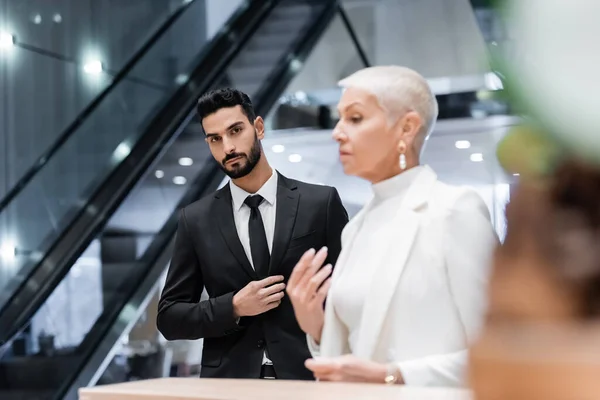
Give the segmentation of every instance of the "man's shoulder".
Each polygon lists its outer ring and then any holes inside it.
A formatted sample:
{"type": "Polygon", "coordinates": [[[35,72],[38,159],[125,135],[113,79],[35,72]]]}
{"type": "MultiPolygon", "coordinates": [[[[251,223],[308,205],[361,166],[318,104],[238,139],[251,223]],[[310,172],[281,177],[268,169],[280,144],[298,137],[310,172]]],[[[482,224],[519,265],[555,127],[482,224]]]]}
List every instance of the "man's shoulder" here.
{"type": "Polygon", "coordinates": [[[297,180],[289,178],[285,178],[289,185],[295,186],[300,192],[304,196],[313,196],[319,198],[323,198],[328,199],[336,190],[334,187],[322,184],[315,184],[297,180]]]}
{"type": "Polygon", "coordinates": [[[226,186],[216,191],[205,194],[197,200],[184,207],[183,210],[187,218],[192,217],[204,216],[211,213],[216,202],[221,197],[226,194],[227,186],[226,186]]]}

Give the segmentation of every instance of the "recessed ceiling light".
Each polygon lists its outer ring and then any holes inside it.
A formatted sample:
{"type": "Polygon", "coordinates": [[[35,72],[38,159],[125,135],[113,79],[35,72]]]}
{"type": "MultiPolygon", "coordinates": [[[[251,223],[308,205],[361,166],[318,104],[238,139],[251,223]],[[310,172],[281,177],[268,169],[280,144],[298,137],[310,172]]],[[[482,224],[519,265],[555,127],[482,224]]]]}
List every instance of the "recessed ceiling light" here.
{"type": "Polygon", "coordinates": [[[62,17],[59,13],[55,13],[53,17],[53,21],[56,23],[61,23],[62,21],[62,17]]]}
{"type": "Polygon", "coordinates": [[[91,61],[86,62],[83,67],[84,72],[88,74],[98,74],[102,72],[103,70],[103,66],[101,61],[97,60],[89,60],[91,61]]]}
{"type": "Polygon", "coordinates": [[[471,147],[471,143],[467,140],[459,140],[455,142],[455,147],[458,149],[468,149],[471,147]]]}
{"type": "Polygon", "coordinates": [[[173,183],[177,185],[182,185],[186,184],[187,180],[185,177],[181,176],[175,176],[173,179],[173,183]]]}
{"type": "Polygon", "coordinates": [[[189,166],[193,165],[193,159],[189,157],[181,157],[178,162],[179,162],[179,165],[184,166],[189,166]]]}
{"type": "Polygon", "coordinates": [[[481,153],[474,153],[470,155],[470,160],[473,162],[482,162],[483,160],[483,154],[481,153]]]}
{"type": "Polygon", "coordinates": [[[155,177],[159,179],[163,178],[165,174],[164,175],[164,171],[160,170],[156,170],[155,173],[155,177]]]}
{"type": "Polygon", "coordinates": [[[2,32],[1,34],[0,32],[0,47],[3,48],[9,48],[13,46],[15,42],[15,37],[11,34],[6,32],[2,32]]]}
{"type": "Polygon", "coordinates": [[[514,172],[513,176],[517,177],[521,175],[519,173],[515,173],[514,172]]]}
{"type": "Polygon", "coordinates": [[[272,146],[272,151],[275,153],[281,153],[285,151],[285,146],[278,144],[272,146]]]}
{"type": "Polygon", "coordinates": [[[288,158],[289,162],[296,163],[301,162],[302,160],[302,156],[299,154],[290,154],[288,158]]]}

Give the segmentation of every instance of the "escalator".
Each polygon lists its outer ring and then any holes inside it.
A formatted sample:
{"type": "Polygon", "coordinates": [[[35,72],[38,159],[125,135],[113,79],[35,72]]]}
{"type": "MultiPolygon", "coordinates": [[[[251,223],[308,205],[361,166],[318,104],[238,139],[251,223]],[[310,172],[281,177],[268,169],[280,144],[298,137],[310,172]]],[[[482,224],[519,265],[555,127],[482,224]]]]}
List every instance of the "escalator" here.
{"type": "MultiPolygon", "coordinates": [[[[189,58],[178,71],[175,88],[141,88],[124,81],[107,106],[90,115],[0,214],[0,227],[12,226],[12,237],[0,231],[4,268],[10,263],[14,272],[12,279],[1,288],[0,307],[0,357],[0,399],[76,399],[76,388],[96,383],[112,356],[111,352],[124,331],[133,324],[168,262],[179,209],[218,186],[224,177],[208,150],[194,111],[195,100],[209,89],[232,85],[252,97],[258,115],[266,115],[290,81],[300,70],[304,61],[333,18],[339,6],[336,0],[263,0],[243,2],[215,36],[189,58]],[[136,110],[126,109],[128,115],[118,114],[116,105],[134,95],[136,110]],[[58,182],[47,177],[65,175],[64,183],[49,188],[47,182],[58,182]],[[100,256],[101,264],[95,263],[89,254],[100,256]]],[[[185,14],[165,35],[165,42],[174,45],[186,45],[185,14]]],[[[141,63],[136,73],[148,73],[141,63]]],[[[193,9],[202,2],[194,2],[188,9],[193,9]]]]}

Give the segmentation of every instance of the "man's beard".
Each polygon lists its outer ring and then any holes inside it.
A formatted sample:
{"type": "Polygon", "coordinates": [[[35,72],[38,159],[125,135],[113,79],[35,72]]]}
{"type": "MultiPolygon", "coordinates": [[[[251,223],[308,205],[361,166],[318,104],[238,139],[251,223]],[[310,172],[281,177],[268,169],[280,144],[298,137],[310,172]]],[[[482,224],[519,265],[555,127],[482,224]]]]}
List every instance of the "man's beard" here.
{"type": "Polygon", "coordinates": [[[223,159],[220,165],[221,169],[232,179],[236,179],[241,178],[251,173],[260,160],[261,156],[261,144],[256,134],[255,135],[255,140],[249,154],[241,153],[230,153],[223,159]],[[236,157],[240,157],[241,158],[229,167],[224,164],[229,160],[236,158],[236,157]]]}

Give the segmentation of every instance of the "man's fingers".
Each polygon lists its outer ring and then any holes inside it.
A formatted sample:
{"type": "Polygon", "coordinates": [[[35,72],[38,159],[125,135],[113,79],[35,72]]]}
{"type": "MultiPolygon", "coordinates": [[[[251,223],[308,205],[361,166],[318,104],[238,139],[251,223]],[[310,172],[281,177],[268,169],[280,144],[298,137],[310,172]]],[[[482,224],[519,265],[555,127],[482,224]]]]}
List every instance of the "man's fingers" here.
{"type": "Polygon", "coordinates": [[[265,312],[269,311],[278,307],[281,303],[281,302],[279,299],[278,301],[274,301],[267,304],[264,311],[265,312]]]}
{"type": "Polygon", "coordinates": [[[311,262],[315,254],[315,250],[311,248],[303,254],[303,255],[295,266],[288,281],[288,288],[295,288],[298,283],[301,279],[305,273],[311,262]]]}
{"type": "Polygon", "coordinates": [[[262,297],[267,297],[275,293],[281,292],[285,289],[286,285],[283,283],[278,283],[263,289],[258,293],[262,297]]]}
{"type": "Polygon", "coordinates": [[[272,302],[279,301],[284,297],[284,293],[281,291],[278,292],[273,294],[272,294],[265,298],[265,301],[267,304],[272,302]]]}
{"type": "Polygon", "coordinates": [[[257,282],[259,286],[263,288],[283,281],[284,277],[280,275],[275,275],[277,276],[270,276],[264,279],[257,282]]]}

